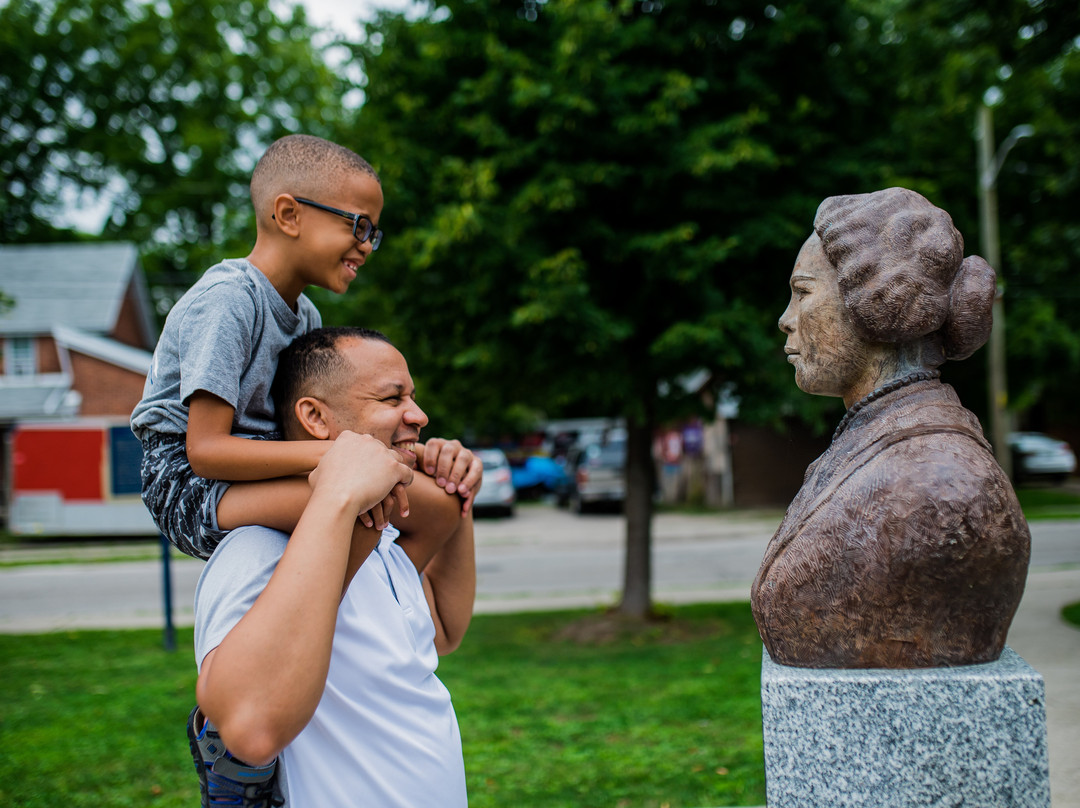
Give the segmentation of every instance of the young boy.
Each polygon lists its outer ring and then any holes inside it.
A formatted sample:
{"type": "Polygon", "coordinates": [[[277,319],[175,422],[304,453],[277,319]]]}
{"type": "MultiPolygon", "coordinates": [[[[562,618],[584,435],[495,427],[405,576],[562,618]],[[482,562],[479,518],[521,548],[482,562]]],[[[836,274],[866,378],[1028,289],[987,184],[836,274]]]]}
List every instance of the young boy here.
{"type": "MultiPolygon", "coordinates": [[[[322,325],[319,313],[302,291],[311,284],[342,294],[383,238],[377,224],[384,202],[378,175],[367,162],[347,148],[313,136],[290,135],[273,143],[256,165],[251,178],[251,197],[256,213],[257,240],[248,259],[228,259],[212,267],[170,310],[140,402],[133,412],[130,425],[143,444],[143,499],[162,532],[184,553],[206,559],[229,529],[255,524],[291,532],[311,492],[304,475],[315,469],[327,445],[278,441],[270,391],[278,354],[296,337],[322,325]]],[[[480,475],[480,463],[447,444],[437,457],[427,457],[421,468],[435,475],[448,492],[461,494],[466,512],[480,475]]],[[[361,516],[362,526],[384,528],[394,501],[407,512],[407,495],[400,484],[386,499],[361,516]]]]}

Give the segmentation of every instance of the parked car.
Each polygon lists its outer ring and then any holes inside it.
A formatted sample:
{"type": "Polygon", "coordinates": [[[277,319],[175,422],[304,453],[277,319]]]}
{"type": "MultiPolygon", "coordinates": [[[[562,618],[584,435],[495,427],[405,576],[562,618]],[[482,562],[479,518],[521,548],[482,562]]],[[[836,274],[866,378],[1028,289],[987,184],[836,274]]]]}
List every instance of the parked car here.
{"type": "Polygon", "coordinates": [[[1076,471],[1076,456],[1068,444],[1044,434],[1033,432],[1018,432],[1009,434],[1009,443],[1013,459],[1013,473],[1017,480],[1039,478],[1047,478],[1060,484],[1076,471]]]}
{"type": "Polygon", "coordinates": [[[568,476],[562,464],[550,457],[539,455],[532,455],[511,462],[511,470],[513,486],[519,500],[536,499],[544,495],[557,492],[568,484],[568,476]]]}
{"type": "Polygon", "coordinates": [[[483,481],[474,503],[474,511],[480,514],[489,513],[503,515],[508,517],[513,515],[516,498],[509,462],[504,452],[498,449],[481,449],[474,452],[482,460],[484,472],[483,481]]]}
{"type": "Polygon", "coordinates": [[[621,507],[625,499],[626,439],[614,439],[604,443],[593,443],[572,446],[567,453],[566,464],[567,482],[557,493],[557,503],[561,506],[567,506],[576,513],[582,513],[595,506],[606,504],[621,507]]]}

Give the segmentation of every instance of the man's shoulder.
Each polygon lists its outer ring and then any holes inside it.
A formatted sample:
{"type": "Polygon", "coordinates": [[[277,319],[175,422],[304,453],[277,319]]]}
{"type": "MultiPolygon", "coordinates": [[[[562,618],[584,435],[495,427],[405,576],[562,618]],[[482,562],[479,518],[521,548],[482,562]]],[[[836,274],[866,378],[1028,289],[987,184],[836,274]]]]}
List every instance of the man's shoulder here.
{"type": "Polygon", "coordinates": [[[203,569],[194,593],[195,620],[194,625],[196,659],[200,665],[206,654],[222,642],[229,632],[248,612],[262,592],[272,575],[288,541],[288,535],[265,527],[247,526],[230,532],[212,554],[203,569]]]}
{"type": "Polygon", "coordinates": [[[285,550],[289,537],[286,533],[263,526],[253,525],[238,528],[228,533],[211,555],[203,572],[203,578],[223,574],[231,574],[237,567],[252,570],[276,566],[285,550]]]}

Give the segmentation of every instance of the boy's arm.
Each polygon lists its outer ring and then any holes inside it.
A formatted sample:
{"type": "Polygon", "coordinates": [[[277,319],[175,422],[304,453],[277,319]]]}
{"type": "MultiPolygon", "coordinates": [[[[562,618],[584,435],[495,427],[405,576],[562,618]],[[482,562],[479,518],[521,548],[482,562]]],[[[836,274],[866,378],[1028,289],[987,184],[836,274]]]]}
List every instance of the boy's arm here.
{"type": "Polygon", "coordinates": [[[330,447],[329,441],[269,441],[240,438],[231,434],[235,409],[221,398],[204,391],[197,391],[190,398],[186,445],[189,464],[195,473],[203,478],[232,481],[262,480],[310,473],[330,447]]]}
{"type": "Polygon", "coordinates": [[[395,484],[408,482],[413,472],[398,461],[400,456],[373,438],[347,432],[337,437],[311,477],[312,496],[267,586],[244,617],[229,632],[223,641],[204,658],[197,684],[197,699],[204,713],[217,726],[229,751],[253,765],[268,763],[303,729],[315,711],[325,687],[340,596],[349,559],[356,514],[384,496],[395,484]]]}

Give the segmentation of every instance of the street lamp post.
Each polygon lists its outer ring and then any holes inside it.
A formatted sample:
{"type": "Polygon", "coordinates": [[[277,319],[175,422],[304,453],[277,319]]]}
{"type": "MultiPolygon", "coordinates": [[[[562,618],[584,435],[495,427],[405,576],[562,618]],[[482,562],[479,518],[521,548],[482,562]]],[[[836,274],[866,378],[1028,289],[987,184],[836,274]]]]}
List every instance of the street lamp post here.
{"type": "Polygon", "coordinates": [[[977,120],[978,158],[978,193],[980,222],[981,252],[986,260],[1000,276],[993,306],[993,323],[989,343],[988,368],[989,372],[988,391],[991,441],[997,460],[1007,475],[1012,476],[1012,465],[1008,442],[1008,429],[1006,407],[1008,402],[1005,363],[1005,325],[1003,299],[1003,285],[1000,280],[1001,265],[999,244],[996,181],[1007,154],[1020,139],[1035,133],[1031,125],[1016,126],[998,149],[994,152],[992,109],[983,103],[979,108],[977,120]]]}

